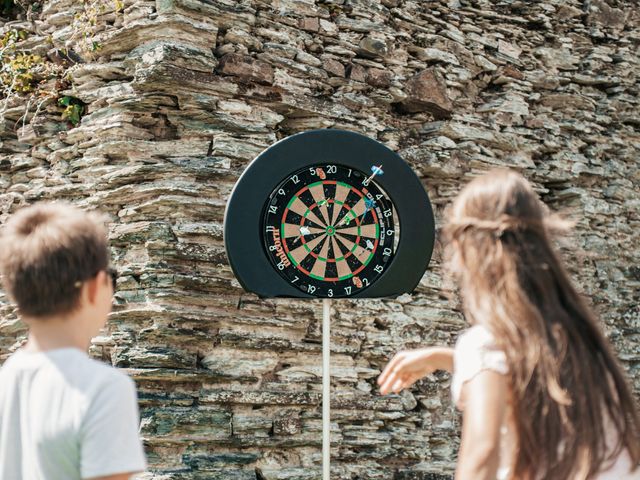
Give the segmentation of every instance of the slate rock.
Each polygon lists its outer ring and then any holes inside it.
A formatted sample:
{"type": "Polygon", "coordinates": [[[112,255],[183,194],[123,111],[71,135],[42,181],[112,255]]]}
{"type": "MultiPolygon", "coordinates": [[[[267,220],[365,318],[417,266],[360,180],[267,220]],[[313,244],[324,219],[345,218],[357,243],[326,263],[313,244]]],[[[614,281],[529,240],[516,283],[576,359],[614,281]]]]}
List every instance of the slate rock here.
{"type": "Polygon", "coordinates": [[[453,105],[448,96],[447,88],[443,77],[436,69],[427,69],[410,78],[406,83],[405,90],[407,97],[400,105],[401,110],[408,113],[423,112],[431,113],[436,118],[447,118],[451,116],[453,109],[453,105]]]}
{"type": "Polygon", "coordinates": [[[384,57],[387,53],[388,49],[386,43],[381,40],[369,37],[364,37],[359,43],[356,53],[365,58],[375,59],[380,57],[384,57]]]}
{"type": "Polygon", "coordinates": [[[274,71],[272,66],[265,62],[241,55],[235,54],[228,54],[221,58],[219,68],[221,73],[225,75],[237,76],[240,81],[249,82],[254,82],[269,85],[273,83],[274,79],[274,71]]]}

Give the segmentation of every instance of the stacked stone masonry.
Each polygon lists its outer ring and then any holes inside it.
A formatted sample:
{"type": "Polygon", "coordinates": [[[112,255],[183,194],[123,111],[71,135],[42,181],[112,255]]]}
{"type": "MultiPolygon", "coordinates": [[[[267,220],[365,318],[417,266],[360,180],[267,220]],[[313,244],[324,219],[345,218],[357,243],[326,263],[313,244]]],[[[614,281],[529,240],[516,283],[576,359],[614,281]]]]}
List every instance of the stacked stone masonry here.
{"type": "MultiPolygon", "coordinates": [[[[150,465],[144,479],[305,480],[321,478],[321,305],[318,301],[262,300],[243,292],[226,262],[222,236],[225,205],[231,189],[248,162],[278,139],[313,128],[338,128],[365,133],[400,153],[425,183],[441,226],[444,208],[469,178],[502,165],[523,172],[548,205],[577,220],[574,234],[559,244],[581,291],[600,313],[607,334],[640,393],[640,198],[638,156],[640,150],[639,83],[640,16],[635,2],[618,0],[442,0],[125,0],[123,12],[102,11],[95,36],[101,47],[69,69],[67,94],[87,104],[85,114],[75,128],[62,119],[55,100],[44,103],[37,113],[21,94],[0,99],[0,222],[21,206],[42,200],[62,199],[109,214],[113,261],[120,272],[115,308],[106,331],[94,341],[91,354],[127,371],[137,382],[141,413],[141,429],[150,465]]],[[[457,305],[444,294],[439,245],[432,263],[416,291],[396,299],[333,302],[332,479],[451,479],[459,441],[460,418],[451,405],[447,375],[434,375],[401,395],[379,396],[374,382],[386,360],[398,349],[430,344],[453,344],[465,323],[457,305]]],[[[29,32],[24,48],[51,59],[57,44],[72,50],[80,40],[70,25],[82,1],[48,0],[37,12],[0,22],[0,34],[16,28],[29,32]]],[[[4,294],[0,298],[0,352],[2,361],[25,340],[25,329],[4,294]]]]}

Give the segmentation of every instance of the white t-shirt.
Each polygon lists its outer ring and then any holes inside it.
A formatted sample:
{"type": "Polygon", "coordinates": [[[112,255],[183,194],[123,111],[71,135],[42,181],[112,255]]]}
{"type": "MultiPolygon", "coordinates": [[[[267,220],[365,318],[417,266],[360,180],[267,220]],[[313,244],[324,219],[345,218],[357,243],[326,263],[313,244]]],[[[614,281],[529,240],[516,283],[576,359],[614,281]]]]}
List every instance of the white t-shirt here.
{"type": "Polygon", "coordinates": [[[45,352],[29,353],[20,350],[10,357],[0,369],[0,480],[76,480],[146,470],[146,461],[138,432],[139,420],[135,385],[128,376],[113,368],[90,358],[86,353],[74,348],[64,348],[45,352]]]}
{"type": "MultiPolygon", "coordinates": [[[[506,355],[497,346],[491,332],[485,327],[481,325],[475,325],[458,337],[454,352],[454,370],[451,384],[453,400],[459,409],[464,410],[464,398],[461,398],[463,384],[485,370],[491,370],[504,375],[509,371],[506,355]]],[[[509,478],[514,451],[516,435],[510,420],[512,416],[511,408],[507,404],[507,412],[501,429],[499,469],[495,480],[505,480],[509,478]]],[[[640,467],[631,473],[631,460],[627,450],[623,450],[613,463],[597,475],[593,480],[640,480],[640,467]]],[[[614,430],[610,429],[607,433],[607,444],[611,445],[615,444],[616,435],[614,430]]]]}

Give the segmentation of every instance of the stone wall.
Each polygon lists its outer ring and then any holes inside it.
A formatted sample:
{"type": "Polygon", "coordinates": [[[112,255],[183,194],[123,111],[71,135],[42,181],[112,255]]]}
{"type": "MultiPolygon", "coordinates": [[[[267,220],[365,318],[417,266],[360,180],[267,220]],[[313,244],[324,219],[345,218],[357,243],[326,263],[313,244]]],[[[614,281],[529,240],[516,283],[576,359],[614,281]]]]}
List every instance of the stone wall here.
{"type": "MultiPolygon", "coordinates": [[[[640,393],[640,294],[639,83],[640,22],[636,2],[617,0],[476,1],[370,0],[147,0],[103,1],[88,32],[77,33],[87,1],[51,0],[1,23],[0,34],[15,29],[27,32],[17,46],[64,68],[66,77],[42,80],[57,93],[42,100],[15,93],[0,99],[0,221],[24,204],[46,199],[64,199],[106,212],[111,218],[110,232],[114,263],[119,268],[117,303],[107,331],[93,342],[92,354],[126,370],[137,382],[151,479],[299,480],[319,478],[321,458],[321,305],[318,301],[261,300],[242,291],[227,265],[222,240],[223,215],[228,194],[247,163],[277,139],[312,128],[340,128],[364,133],[399,151],[424,181],[441,223],[443,209],[466,181],[489,168],[506,165],[523,172],[550,206],[577,219],[576,234],[562,246],[576,282],[601,313],[607,332],[640,393]],[[63,120],[56,96],[80,99],[85,112],[76,127],[63,120]],[[90,39],[94,48],[88,52],[80,44],[90,39]]],[[[441,292],[440,254],[439,250],[416,292],[396,299],[333,302],[333,474],[334,479],[447,479],[453,472],[458,443],[459,418],[451,406],[446,374],[433,376],[400,396],[380,397],[374,381],[389,356],[399,348],[438,343],[452,344],[465,324],[460,312],[441,292]]],[[[0,350],[3,359],[24,341],[24,327],[1,297],[0,350]]]]}

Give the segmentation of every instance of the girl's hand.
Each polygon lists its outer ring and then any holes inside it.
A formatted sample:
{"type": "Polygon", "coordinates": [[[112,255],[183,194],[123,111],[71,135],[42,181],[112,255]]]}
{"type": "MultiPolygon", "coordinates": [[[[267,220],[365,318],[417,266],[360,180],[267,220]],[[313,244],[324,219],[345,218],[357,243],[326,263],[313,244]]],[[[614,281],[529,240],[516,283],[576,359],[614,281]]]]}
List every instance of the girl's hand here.
{"type": "Polygon", "coordinates": [[[445,347],[429,347],[427,348],[402,351],[396,354],[384,369],[377,382],[380,386],[380,392],[384,395],[390,392],[398,393],[400,391],[411,386],[418,380],[432,373],[437,370],[444,370],[451,371],[453,366],[453,349],[445,347]]]}

